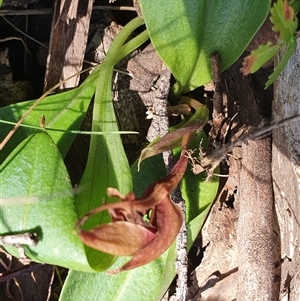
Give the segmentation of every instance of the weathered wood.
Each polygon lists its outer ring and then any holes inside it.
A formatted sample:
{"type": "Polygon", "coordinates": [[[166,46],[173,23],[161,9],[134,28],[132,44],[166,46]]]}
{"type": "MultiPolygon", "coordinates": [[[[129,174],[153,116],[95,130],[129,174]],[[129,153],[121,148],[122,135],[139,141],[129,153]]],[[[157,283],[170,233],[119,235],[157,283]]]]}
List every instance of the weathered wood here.
{"type": "MultiPolygon", "coordinates": [[[[44,89],[47,90],[61,81],[59,80],[64,80],[81,71],[86,45],[92,9],[93,0],[75,0],[71,1],[65,0],[57,0],[55,3],[49,49],[45,79],[44,89]]],[[[79,81],[79,76],[77,76],[60,85],[60,89],[71,88],[77,86],[79,81]]]]}
{"type": "MultiPolygon", "coordinates": [[[[52,25],[45,77],[44,86],[44,92],[60,82],[81,71],[83,63],[88,36],[93,0],[77,0],[73,1],[65,0],[56,0],[54,7],[52,25]]],[[[66,159],[66,164],[74,184],[77,184],[82,173],[86,160],[89,142],[89,138],[78,135],[75,140],[75,142],[71,147],[70,154],[66,159]]],[[[76,87],[78,85],[80,76],[78,75],[60,85],[59,90],[76,87]]]]}
{"type": "Polygon", "coordinates": [[[279,245],[279,235],[273,197],[271,166],[271,136],[255,141],[250,141],[242,146],[242,159],[243,165],[240,176],[240,181],[246,184],[240,184],[239,195],[240,193],[239,202],[240,209],[237,230],[237,237],[239,264],[239,281],[238,300],[250,300],[255,301],[272,300],[277,301],[279,293],[279,278],[276,269],[280,264],[280,249],[275,247],[279,245]]]}
{"type": "MultiPolygon", "coordinates": [[[[300,197],[300,126],[299,121],[296,121],[278,129],[273,132],[273,145],[272,149],[273,155],[272,162],[273,184],[274,188],[275,204],[279,222],[281,241],[281,252],[282,264],[280,300],[296,301],[300,300],[300,197]]],[[[300,113],[300,38],[298,38],[297,49],[293,56],[288,63],[286,67],[277,80],[275,84],[275,97],[273,107],[273,119],[275,122],[300,113]]],[[[278,57],[282,57],[282,52],[278,57]]]]}
{"type": "MultiPolygon", "coordinates": [[[[238,191],[235,197],[234,208],[227,209],[226,207],[219,211],[220,204],[214,204],[209,220],[211,224],[207,223],[202,232],[204,242],[208,240],[209,244],[204,252],[205,256],[197,271],[198,294],[191,299],[196,301],[201,294],[201,300],[210,300],[214,298],[219,300],[277,300],[279,291],[278,270],[276,269],[280,260],[279,239],[279,232],[276,228],[276,219],[272,189],[271,164],[271,148],[270,137],[243,144],[242,148],[234,148],[231,162],[228,183],[226,189],[230,195],[236,186],[238,191]],[[233,167],[234,160],[238,166],[233,167]]],[[[242,61],[238,61],[224,74],[230,97],[236,101],[239,109],[238,124],[256,127],[260,124],[262,118],[257,104],[256,93],[249,77],[244,77],[238,72],[242,61]]]]}
{"type": "MultiPolygon", "coordinates": [[[[237,226],[238,266],[239,283],[237,300],[240,301],[246,300],[251,301],[278,300],[279,290],[279,281],[276,268],[279,266],[280,254],[280,249],[275,247],[279,245],[279,233],[275,211],[272,185],[271,162],[271,136],[266,137],[266,138],[254,141],[250,141],[242,145],[242,167],[239,180],[238,195],[239,216],[237,226]]],[[[262,119],[256,97],[251,87],[250,79],[245,79],[238,82],[239,115],[240,123],[256,127],[261,123],[262,119]]],[[[261,102],[265,100],[260,99],[261,102]]]]}

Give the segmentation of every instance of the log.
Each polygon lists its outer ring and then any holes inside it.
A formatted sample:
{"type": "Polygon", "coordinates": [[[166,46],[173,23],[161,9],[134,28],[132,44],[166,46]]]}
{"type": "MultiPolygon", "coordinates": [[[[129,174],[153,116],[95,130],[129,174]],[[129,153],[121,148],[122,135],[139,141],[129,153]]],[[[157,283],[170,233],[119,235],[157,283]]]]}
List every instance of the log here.
{"type": "MultiPolygon", "coordinates": [[[[299,121],[294,121],[283,127],[276,129],[273,133],[272,158],[272,165],[273,185],[276,209],[280,228],[281,248],[281,279],[280,300],[296,301],[300,300],[300,204],[300,125],[299,121]]],[[[300,114],[300,37],[297,40],[297,49],[284,70],[278,78],[275,84],[275,96],[272,113],[274,122],[282,120],[295,115],[300,114]]],[[[278,59],[282,59],[283,53],[280,53],[278,59]]]]}

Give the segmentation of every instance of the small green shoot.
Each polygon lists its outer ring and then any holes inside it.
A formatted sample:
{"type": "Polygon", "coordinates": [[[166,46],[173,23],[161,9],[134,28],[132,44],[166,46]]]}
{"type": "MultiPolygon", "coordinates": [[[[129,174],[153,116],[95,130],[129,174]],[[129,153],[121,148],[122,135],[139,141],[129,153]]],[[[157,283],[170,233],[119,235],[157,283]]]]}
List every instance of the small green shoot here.
{"type": "Polygon", "coordinates": [[[275,46],[272,42],[268,42],[266,45],[262,45],[258,48],[252,51],[250,55],[245,58],[244,57],[243,66],[240,71],[245,75],[256,72],[260,68],[268,61],[278,53],[280,49],[286,49],[282,59],[269,77],[269,79],[265,85],[265,89],[269,87],[275,80],[283,69],[294,52],[296,47],[296,38],[295,33],[298,26],[298,21],[296,14],[299,9],[300,1],[294,1],[290,3],[286,0],[278,0],[273,6],[270,11],[271,15],[270,19],[274,26],[272,28],[279,42],[275,46]]]}

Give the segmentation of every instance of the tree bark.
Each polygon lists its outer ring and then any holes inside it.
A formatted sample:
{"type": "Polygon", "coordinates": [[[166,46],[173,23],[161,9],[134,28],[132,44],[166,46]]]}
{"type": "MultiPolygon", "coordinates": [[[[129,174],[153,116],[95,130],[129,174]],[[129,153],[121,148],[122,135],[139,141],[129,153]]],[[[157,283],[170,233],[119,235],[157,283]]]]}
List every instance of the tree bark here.
{"type": "MultiPolygon", "coordinates": [[[[296,301],[300,300],[300,199],[300,126],[299,121],[294,121],[283,127],[276,129],[273,133],[272,158],[273,190],[274,189],[275,204],[279,222],[281,242],[281,257],[282,261],[281,270],[281,279],[280,300],[296,301]]],[[[298,38],[296,51],[275,83],[275,97],[273,105],[273,122],[279,121],[295,115],[300,114],[300,38],[298,38]]],[[[280,53],[279,60],[283,57],[283,53],[280,53]]]]}

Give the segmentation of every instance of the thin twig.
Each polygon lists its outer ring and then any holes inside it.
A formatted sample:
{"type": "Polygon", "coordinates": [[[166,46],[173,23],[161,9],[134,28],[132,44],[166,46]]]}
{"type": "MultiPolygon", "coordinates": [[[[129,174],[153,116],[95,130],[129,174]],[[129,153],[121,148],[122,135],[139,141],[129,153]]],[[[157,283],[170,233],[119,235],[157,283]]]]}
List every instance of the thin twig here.
{"type": "MultiPolygon", "coordinates": [[[[198,170],[193,170],[194,174],[198,174],[206,170],[208,174],[208,179],[213,175],[214,170],[219,164],[222,160],[226,158],[227,154],[231,152],[234,148],[242,145],[242,144],[252,140],[262,139],[274,130],[285,126],[291,122],[295,122],[300,120],[300,115],[294,115],[296,116],[289,117],[283,120],[274,123],[268,126],[265,126],[253,128],[246,134],[242,127],[240,133],[239,137],[221,147],[217,147],[213,152],[199,159],[199,161],[195,160],[194,166],[198,170]]],[[[249,130],[249,127],[246,129],[249,130]]]]}
{"type": "Polygon", "coordinates": [[[42,265],[43,264],[32,263],[30,264],[28,264],[15,269],[1,274],[0,277],[0,283],[3,282],[5,282],[16,277],[31,273],[42,265]]]}
{"type": "MultiPolygon", "coordinates": [[[[11,26],[17,31],[21,33],[21,34],[35,42],[43,47],[47,48],[49,47],[39,41],[35,39],[18,28],[5,17],[4,16],[0,14],[1,16],[5,21],[7,23],[11,26]]],[[[26,48],[27,50],[27,47],[26,48]]]]}
{"type": "Polygon", "coordinates": [[[0,144],[0,150],[2,150],[6,144],[15,132],[20,125],[36,106],[41,103],[41,102],[44,98],[50,94],[55,91],[55,89],[59,87],[61,84],[70,79],[91,69],[92,68],[87,68],[73,75],[62,81],[61,81],[43,94],[40,98],[36,100],[34,104],[28,109],[16,124],[10,131],[2,141],[0,144]]]}
{"type": "MultiPolygon", "coordinates": [[[[0,10],[0,14],[1,16],[8,15],[47,15],[54,13],[53,12],[52,8],[46,8],[42,9],[28,9],[22,10],[12,9],[0,10]]],[[[135,11],[135,8],[132,6],[107,6],[97,5],[93,7],[93,11],[100,10],[111,10],[130,11],[135,11]]]]}
{"type": "Polygon", "coordinates": [[[31,55],[31,54],[27,46],[22,38],[18,37],[6,37],[8,38],[0,39],[0,43],[3,42],[5,42],[11,40],[17,40],[21,41],[23,45],[27,52],[31,55]]]}
{"type": "Polygon", "coordinates": [[[6,254],[7,259],[9,260],[9,264],[7,266],[4,261],[0,258],[0,262],[2,266],[6,269],[7,272],[3,273],[0,273],[0,282],[6,282],[5,285],[5,294],[12,300],[14,300],[15,299],[13,295],[11,294],[10,289],[10,281],[12,278],[16,286],[19,290],[21,297],[21,301],[23,301],[23,293],[19,283],[17,279],[13,277],[6,277],[3,275],[9,274],[11,271],[12,261],[12,257],[10,254],[6,254]]]}

